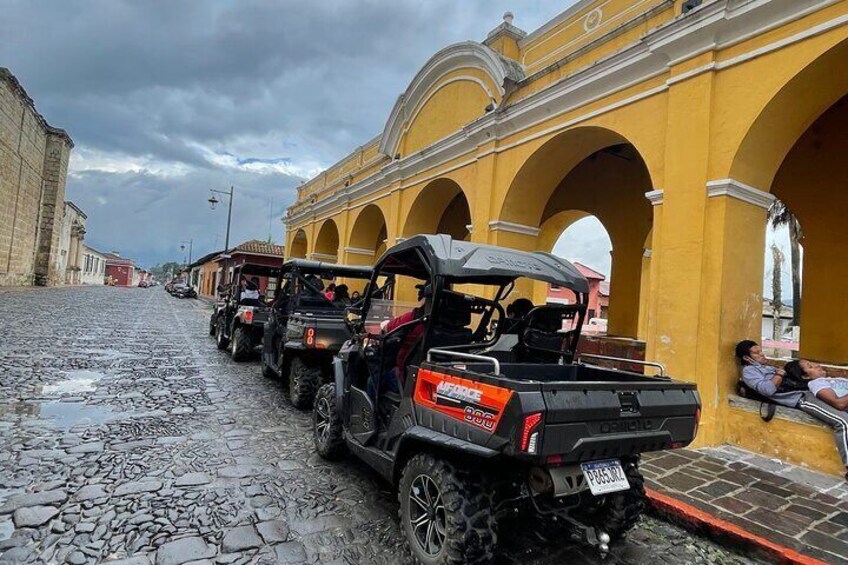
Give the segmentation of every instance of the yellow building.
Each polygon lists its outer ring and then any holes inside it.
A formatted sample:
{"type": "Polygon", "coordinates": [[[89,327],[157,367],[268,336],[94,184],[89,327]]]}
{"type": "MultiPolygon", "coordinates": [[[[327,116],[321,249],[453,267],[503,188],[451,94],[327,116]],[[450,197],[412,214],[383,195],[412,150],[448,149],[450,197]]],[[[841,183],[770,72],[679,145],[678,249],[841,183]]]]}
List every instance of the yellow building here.
{"type": "MultiPolygon", "coordinates": [[[[286,218],[288,255],[355,264],[371,263],[388,244],[417,233],[449,233],[453,237],[529,250],[550,250],[565,227],[590,213],[605,225],[613,245],[609,334],[645,340],[648,358],[664,363],[674,377],[697,382],[705,405],[699,445],[730,443],[835,473],[842,469],[827,429],[779,419],[765,425],[754,412],[729,405],[738,373],[731,351],[738,339],[759,335],[762,306],[766,209],[776,195],[798,215],[805,233],[802,355],[831,363],[848,363],[848,302],[840,288],[848,278],[848,230],[841,224],[848,212],[848,0],[708,0],[690,11],[682,0],[582,0],[531,34],[514,27],[509,13],[482,43],[470,41],[450,46],[433,55],[398,99],[381,134],[300,188],[286,218]]],[[[521,289],[539,298],[544,289],[521,289]]]]}

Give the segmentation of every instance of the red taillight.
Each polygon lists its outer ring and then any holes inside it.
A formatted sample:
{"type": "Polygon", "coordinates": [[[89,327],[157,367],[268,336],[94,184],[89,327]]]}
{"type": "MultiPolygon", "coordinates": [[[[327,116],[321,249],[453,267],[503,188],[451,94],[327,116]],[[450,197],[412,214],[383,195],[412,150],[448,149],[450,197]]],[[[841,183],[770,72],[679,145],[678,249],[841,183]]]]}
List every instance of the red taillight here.
{"type": "Polygon", "coordinates": [[[246,310],[244,313],[244,317],[246,322],[248,323],[252,323],[253,318],[254,314],[252,310],[246,310]]]}
{"type": "Polygon", "coordinates": [[[524,419],[520,446],[521,450],[530,453],[536,453],[538,446],[538,432],[534,431],[541,421],[543,413],[539,412],[528,415],[524,419]]]}
{"type": "Polygon", "coordinates": [[[307,328],[304,335],[304,342],[307,347],[313,347],[315,343],[315,328],[307,328]]]}

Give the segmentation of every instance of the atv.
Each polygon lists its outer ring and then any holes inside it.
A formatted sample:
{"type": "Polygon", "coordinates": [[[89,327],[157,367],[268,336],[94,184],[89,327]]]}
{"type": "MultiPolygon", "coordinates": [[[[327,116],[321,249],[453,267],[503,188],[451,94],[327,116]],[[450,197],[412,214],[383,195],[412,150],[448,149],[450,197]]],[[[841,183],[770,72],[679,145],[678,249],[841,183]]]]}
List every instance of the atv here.
{"type": "Polygon", "coordinates": [[[265,324],[268,320],[271,309],[265,296],[261,295],[258,290],[245,288],[241,282],[256,277],[267,277],[269,284],[279,289],[279,268],[275,267],[247,264],[241,264],[234,269],[234,280],[239,283],[219,287],[219,299],[210,318],[210,335],[214,335],[218,349],[229,350],[233,361],[243,361],[249,358],[254,351],[261,343],[265,324]]]}
{"type": "Polygon", "coordinates": [[[332,359],[351,335],[344,320],[345,310],[352,302],[341,297],[331,300],[325,292],[323,281],[342,280],[352,286],[364,286],[371,276],[372,268],[340,265],[297,259],[288,261],[283,266],[279,276],[285,283],[273,305],[268,322],[265,327],[262,342],[261,371],[268,378],[284,377],[287,381],[290,400],[295,407],[303,409],[312,407],[315,392],[321,384],[330,380],[332,359]]]}
{"type": "Polygon", "coordinates": [[[422,235],[407,239],[386,251],[374,267],[371,282],[393,275],[398,294],[418,283],[421,303],[410,313],[385,324],[380,321],[388,303],[368,295],[360,306],[349,309],[347,318],[352,336],[334,362],[334,382],[319,388],[313,410],[313,441],[320,456],[331,461],[351,452],[397,487],[401,528],[415,561],[422,564],[489,563],[496,555],[499,523],[527,514],[549,525],[566,524],[567,533],[607,554],[610,543],[634,526],[645,508],[645,493],[638,463],[640,453],[684,447],[694,440],[700,416],[700,399],[694,384],[673,381],[662,374],[652,375],[595,366],[578,358],[576,353],[588,301],[588,282],[571,263],[550,254],[526,252],[455,240],[445,235],[422,235]],[[522,318],[506,320],[504,304],[516,288],[528,289],[531,281],[565,287],[574,293],[574,303],[537,306],[522,318]]]}

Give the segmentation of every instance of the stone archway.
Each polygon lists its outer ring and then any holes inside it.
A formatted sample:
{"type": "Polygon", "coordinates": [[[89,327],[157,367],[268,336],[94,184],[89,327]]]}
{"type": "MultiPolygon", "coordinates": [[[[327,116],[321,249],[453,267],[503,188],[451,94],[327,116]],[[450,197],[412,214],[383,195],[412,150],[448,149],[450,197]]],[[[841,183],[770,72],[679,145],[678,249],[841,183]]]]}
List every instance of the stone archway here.
{"type": "Polygon", "coordinates": [[[613,246],[609,316],[609,335],[636,338],[639,334],[640,311],[647,302],[641,298],[644,243],[652,227],[653,209],[644,194],[654,189],[649,169],[637,148],[620,134],[604,128],[586,127],[567,131],[553,138],[539,148],[518,171],[505,197],[493,230],[524,233],[523,247],[548,251],[567,225],[580,218],[580,214],[590,214],[598,218],[609,234],[613,246]]]}
{"type": "Polygon", "coordinates": [[[347,264],[356,264],[371,265],[386,250],[387,242],[387,223],[383,212],[378,205],[371,204],[362,208],[354,221],[347,247],[345,248],[347,264]]]}
{"type": "Polygon", "coordinates": [[[470,240],[470,234],[471,216],[469,202],[459,184],[450,179],[441,178],[431,182],[420,191],[411,205],[407,215],[401,237],[407,238],[417,234],[446,234],[458,240],[470,240]]]}
{"type": "Polygon", "coordinates": [[[303,229],[298,229],[291,241],[290,247],[286,256],[290,259],[297,258],[307,258],[308,242],[307,235],[303,229]]]}
{"type": "Polygon", "coordinates": [[[330,219],[324,221],[318,233],[311,259],[336,263],[338,261],[339,253],[339,241],[340,241],[338,228],[334,220],[330,219]]]}
{"type": "MultiPolygon", "coordinates": [[[[843,300],[835,283],[848,275],[848,232],[840,227],[848,212],[848,164],[844,157],[848,147],[848,138],[844,133],[848,127],[848,76],[843,69],[848,56],[848,39],[825,52],[799,72],[775,94],[753,121],[735,155],[730,170],[730,181],[747,193],[768,197],[766,191],[783,201],[804,227],[803,294],[801,313],[801,356],[839,364],[848,362],[848,350],[844,338],[848,328],[848,301],[843,300]]],[[[764,262],[762,238],[753,242],[739,241],[738,245],[764,262]]],[[[741,283],[747,287],[762,288],[762,281],[753,272],[741,283]]],[[[763,272],[761,261],[759,273],[763,272]]]]}

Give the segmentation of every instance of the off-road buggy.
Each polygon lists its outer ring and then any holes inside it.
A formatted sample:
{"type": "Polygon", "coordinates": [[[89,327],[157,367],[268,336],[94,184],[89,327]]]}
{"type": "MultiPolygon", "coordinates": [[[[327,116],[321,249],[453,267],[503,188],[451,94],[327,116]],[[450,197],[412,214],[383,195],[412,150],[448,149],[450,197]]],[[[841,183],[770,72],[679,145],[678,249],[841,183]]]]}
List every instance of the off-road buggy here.
{"type": "Polygon", "coordinates": [[[210,320],[210,335],[214,335],[218,349],[229,351],[234,362],[246,360],[261,343],[265,324],[268,320],[271,309],[269,298],[261,294],[256,290],[246,290],[241,283],[242,280],[250,281],[254,277],[266,277],[273,287],[279,288],[280,271],[278,267],[243,264],[234,269],[233,284],[219,287],[219,298],[214,307],[210,320]]]}
{"type": "Polygon", "coordinates": [[[371,267],[347,266],[307,260],[296,259],[285,262],[279,275],[285,283],[274,304],[264,331],[262,343],[261,370],[269,378],[286,377],[289,390],[289,397],[294,406],[301,409],[311,408],[317,387],[331,379],[331,360],[351,335],[344,319],[345,309],[352,304],[350,300],[328,298],[325,293],[324,281],[344,282],[351,286],[363,286],[371,278],[371,267]]]}
{"type": "Polygon", "coordinates": [[[491,561],[497,547],[498,523],[513,515],[553,518],[542,523],[566,523],[568,531],[606,553],[609,543],[634,526],[644,509],[644,487],[638,466],[640,453],[684,447],[694,439],[700,415],[700,400],[694,384],[674,382],[667,378],[594,366],[575,359],[588,298],[588,281],[569,263],[548,253],[531,253],[459,241],[442,235],[411,237],[388,250],[375,265],[372,280],[395,275],[398,295],[408,279],[426,284],[423,304],[405,324],[383,332],[373,319],[386,304],[368,296],[360,307],[348,311],[353,335],[334,363],[335,381],[318,389],[313,413],[315,449],[322,457],[333,460],[350,450],[398,488],[401,526],[414,559],[423,564],[481,563],[491,561]],[[572,289],[575,303],[537,306],[521,320],[506,320],[503,306],[519,283],[526,293],[534,281],[572,289]],[[409,350],[404,367],[399,355],[403,349],[409,350]]]}

